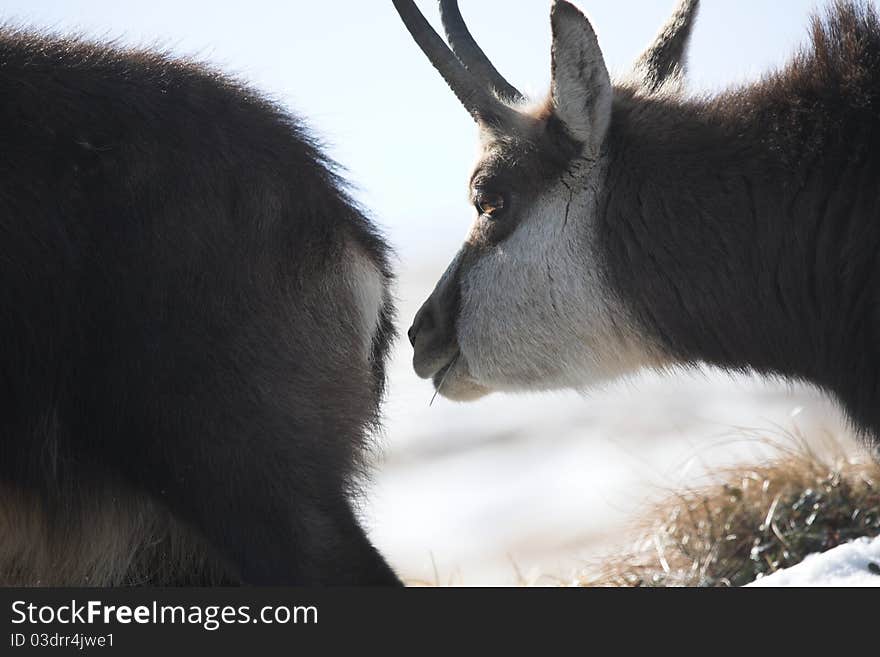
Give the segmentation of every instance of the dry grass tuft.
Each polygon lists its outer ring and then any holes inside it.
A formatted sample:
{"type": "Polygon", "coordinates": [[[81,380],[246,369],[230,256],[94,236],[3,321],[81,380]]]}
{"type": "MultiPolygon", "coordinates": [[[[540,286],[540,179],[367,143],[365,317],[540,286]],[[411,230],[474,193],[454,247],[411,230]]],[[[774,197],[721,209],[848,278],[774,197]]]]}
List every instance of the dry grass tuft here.
{"type": "Polygon", "coordinates": [[[583,586],[654,587],[736,587],[797,564],[810,554],[824,552],[855,538],[880,536],[880,464],[869,459],[858,460],[840,456],[824,460],[803,447],[781,453],[776,461],[766,466],[732,469],[722,472],[717,484],[677,495],[657,506],[648,517],[656,520],[640,533],[641,537],[632,549],[606,562],[591,575],[586,573],[576,582],[583,586]]]}

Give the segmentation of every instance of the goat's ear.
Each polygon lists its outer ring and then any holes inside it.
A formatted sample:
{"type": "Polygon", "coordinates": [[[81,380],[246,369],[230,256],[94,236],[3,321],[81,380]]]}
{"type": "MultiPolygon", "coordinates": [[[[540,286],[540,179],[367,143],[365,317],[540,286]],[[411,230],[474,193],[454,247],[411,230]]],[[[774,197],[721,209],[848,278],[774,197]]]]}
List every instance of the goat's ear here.
{"type": "Polygon", "coordinates": [[[595,152],[599,150],[606,135],[611,118],[613,90],[610,79],[596,35],[589,21],[575,6],[563,0],[555,0],[551,12],[552,34],[552,98],[556,114],[573,137],[595,152]]]}
{"type": "Polygon", "coordinates": [[[679,0],[676,10],[658,34],[655,40],[636,62],[633,71],[633,79],[641,89],[649,94],[669,89],[675,91],[684,87],[684,75],[689,43],[700,5],[699,0],[679,0]]]}

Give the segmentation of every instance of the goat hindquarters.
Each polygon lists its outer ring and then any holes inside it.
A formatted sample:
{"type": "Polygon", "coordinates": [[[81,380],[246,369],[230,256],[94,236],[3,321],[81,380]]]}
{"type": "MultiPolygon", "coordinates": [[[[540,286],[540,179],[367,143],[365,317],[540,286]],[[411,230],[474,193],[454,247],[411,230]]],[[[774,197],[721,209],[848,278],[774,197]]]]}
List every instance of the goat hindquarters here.
{"type": "Polygon", "coordinates": [[[240,86],[200,67],[159,56],[0,30],[0,96],[0,154],[0,336],[0,576],[9,583],[78,585],[156,583],[342,584],[398,582],[356,522],[351,509],[368,437],[377,420],[391,325],[386,249],[296,120],[240,86]]]}

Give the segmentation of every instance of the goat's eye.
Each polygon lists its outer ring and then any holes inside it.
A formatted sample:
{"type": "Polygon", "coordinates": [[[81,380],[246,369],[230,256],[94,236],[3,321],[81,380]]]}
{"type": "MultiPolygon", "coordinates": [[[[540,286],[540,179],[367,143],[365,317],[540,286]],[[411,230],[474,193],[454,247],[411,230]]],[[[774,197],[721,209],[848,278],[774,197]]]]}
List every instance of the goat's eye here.
{"type": "Polygon", "coordinates": [[[489,217],[496,217],[505,207],[505,199],[503,195],[491,193],[481,193],[475,197],[475,207],[480,214],[489,217]]]}

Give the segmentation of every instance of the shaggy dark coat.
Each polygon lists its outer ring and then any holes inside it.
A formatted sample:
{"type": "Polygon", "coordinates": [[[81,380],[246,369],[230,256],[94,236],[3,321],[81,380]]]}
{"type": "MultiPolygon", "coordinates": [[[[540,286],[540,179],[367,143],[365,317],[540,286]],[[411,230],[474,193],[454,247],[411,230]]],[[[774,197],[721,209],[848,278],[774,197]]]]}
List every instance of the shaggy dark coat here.
{"type": "Polygon", "coordinates": [[[860,429],[880,436],[880,149],[880,23],[873,8],[862,2],[837,2],[825,18],[813,21],[812,43],[783,70],[759,83],[704,100],[663,97],[645,100],[618,89],[607,148],[612,161],[599,205],[601,249],[611,281],[646,331],[679,362],[707,362],[731,370],[751,370],[810,382],[836,395],[860,429]]]}
{"type": "Polygon", "coordinates": [[[130,51],[5,29],[0,32],[0,486],[0,577],[8,583],[105,584],[153,583],[390,584],[398,581],[355,522],[350,499],[369,433],[376,423],[391,332],[391,303],[378,310],[375,336],[365,335],[356,313],[360,299],[351,263],[360,258],[389,281],[388,250],[297,120],[238,84],[201,67],[153,53],[130,51]],[[365,340],[372,340],[371,358],[363,356],[365,340]]]}

